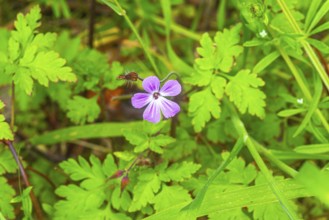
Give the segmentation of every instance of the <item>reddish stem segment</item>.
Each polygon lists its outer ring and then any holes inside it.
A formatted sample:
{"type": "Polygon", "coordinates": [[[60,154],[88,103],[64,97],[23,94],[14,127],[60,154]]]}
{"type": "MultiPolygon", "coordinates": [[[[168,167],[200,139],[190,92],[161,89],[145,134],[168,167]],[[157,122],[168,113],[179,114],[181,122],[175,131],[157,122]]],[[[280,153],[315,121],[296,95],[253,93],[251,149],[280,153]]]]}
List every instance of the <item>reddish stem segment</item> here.
{"type": "MultiPolygon", "coordinates": [[[[27,187],[31,186],[30,181],[29,183],[28,177],[20,159],[19,158],[15,148],[14,147],[11,141],[6,140],[4,141],[3,141],[9,148],[15,160],[18,165],[20,171],[24,182],[27,187]]],[[[36,216],[38,220],[44,220],[41,208],[32,188],[30,195],[33,205],[35,209],[36,216]]]]}

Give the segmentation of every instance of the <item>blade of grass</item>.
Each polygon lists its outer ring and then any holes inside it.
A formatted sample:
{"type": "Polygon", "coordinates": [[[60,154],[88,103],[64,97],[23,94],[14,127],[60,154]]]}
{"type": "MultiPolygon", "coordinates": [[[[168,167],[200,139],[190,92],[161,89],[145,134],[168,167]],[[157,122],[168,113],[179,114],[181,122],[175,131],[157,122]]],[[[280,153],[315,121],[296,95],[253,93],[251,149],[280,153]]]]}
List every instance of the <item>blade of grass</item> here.
{"type": "Polygon", "coordinates": [[[312,115],[313,115],[317,108],[321,97],[322,89],[323,89],[321,79],[320,81],[319,77],[315,76],[315,81],[314,86],[315,84],[315,90],[312,101],[310,104],[309,109],[301,124],[300,125],[293,135],[293,137],[295,137],[301,133],[305,128],[311,119],[312,115]]]}
{"type": "Polygon", "coordinates": [[[290,206],[287,199],[284,195],[282,191],[278,188],[277,184],[268,168],[267,167],[256,148],[254,141],[250,138],[248,133],[243,123],[238,116],[238,115],[235,109],[232,105],[231,103],[227,102],[225,103],[230,107],[232,116],[232,121],[235,128],[240,137],[243,137],[245,143],[249,151],[259,168],[262,173],[266,179],[269,185],[273,192],[276,196],[287,215],[290,219],[298,219],[297,215],[290,206]]]}
{"type": "Polygon", "coordinates": [[[205,184],[192,202],[182,209],[182,211],[186,211],[190,213],[189,214],[190,219],[193,219],[197,217],[196,215],[201,206],[204,199],[207,191],[209,187],[220,173],[227,167],[230,163],[239,153],[244,145],[243,139],[239,138],[233,148],[228,158],[220,164],[220,165],[215,171],[205,184]]]}
{"type": "Polygon", "coordinates": [[[101,138],[108,137],[119,137],[123,136],[123,130],[128,128],[137,129],[142,126],[142,122],[130,122],[128,123],[102,123],[89,125],[79,126],[75,126],[57,130],[53,131],[31,138],[29,142],[33,144],[52,144],[81,139],[101,138]]]}
{"type": "Polygon", "coordinates": [[[150,50],[143,41],[140,35],[132,22],[126,12],[122,7],[117,0],[114,0],[115,5],[112,3],[106,0],[102,0],[103,4],[104,3],[115,11],[118,15],[123,16],[129,26],[135,35],[137,39],[141,45],[154,70],[157,76],[158,75],[159,77],[160,73],[158,69],[152,56],[151,55],[150,50]]]}

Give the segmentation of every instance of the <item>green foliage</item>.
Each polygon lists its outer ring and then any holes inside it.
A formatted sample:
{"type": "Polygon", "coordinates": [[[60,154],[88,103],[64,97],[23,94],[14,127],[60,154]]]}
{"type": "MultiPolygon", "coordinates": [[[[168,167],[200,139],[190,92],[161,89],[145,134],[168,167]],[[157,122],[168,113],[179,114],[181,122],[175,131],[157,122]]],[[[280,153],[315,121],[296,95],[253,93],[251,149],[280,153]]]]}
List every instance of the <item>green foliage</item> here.
{"type": "Polygon", "coordinates": [[[4,217],[8,218],[13,219],[15,215],[14,212],[14,208],[11,203],[11,199],[12,201],[14,194],[15,196],[15,191],[7,182],[6,178],[0,176],[0,191],[1,195],[0,206],[0,211],[4,217]]]}
{"type": "Polygon", "coordinates": [[[124,133],[125,138],[133,145],[135,145],[134,152],[139,153],[144,151],[148,149],[155,152],[160,154],[163,153],[163,148],[162,148],[175,141],[175,139],[167,135],[161,134],[156,135],[163,127],[166,123],[161,123],[157,125],[153,125],[153,124],[149,122],[145,122],[143,127],[138,132],[134,129],[130,130],[126,130],[124,133]]]}
{"type": "Polygon", "coordinates": [[[39,202],[45,219],[179,219],[186,220],[199,218],[218,219],[280,219],[319,218],[327,213],[327,170],[329,130],[328,117],[329,100],[327,94],[329,79],[326,73],[326,56],[329,52],[328,41],[324,32],[329,29],[328,12],[329,1],[240,0],[203,3],[198,1],[104,0],[94,9],[65,1],[35,0],[27,2],[31,11],[24,15],[18,11],[25,11],[26,1],[13,5],[2,0],[0,18],[7,27],[0,27],[0,139],[0,202],[0,219],[36,219],[36,204],[30,195],[32,191],[39,202]],[[122,80],[121,74],[134,71],[141,79],[155,74],[164,86],[168,78],[164,79],[168,72],[176,72],[169,78],[178,80],[182,87],[181,94],[168,98],[180,105],[180,111],[177,116],[156,124],[141,121],[143,109],[135,109],[131,104],[131,95],[146,89],[140,80],[122,80]],[[13,144],[26,171],[31,186],[24,189],[16,162],[6,144],[9,139],[13,144]],[[311,161],[297,170],[305,160],[311,161]],[[41,3],[43,7],[33,6],[35,2],[41,3]],[[116,13],[108,13],[107,7],[116,13]]]}
{"type": "Polygon", "coordinates": [[[67,115],[74,123],[79,124],[85,124],[85,122],[91,122],[95,121],[98,117],[100,113],[100,109],[97,103],[97,96],[93,98],[89,99],[79,96],[74,96],[73,99],[68,101],[67,106],[68,111],[67,115]]]}
{"type": "Polygon", "coordinates": [[[229,97],[231,101],[235,104],[241,113],[245,113],[247,110],[251,115],[255,115],[261,118],[265,118],[265,113],[264,109],[265,105],[265,94],[257,88],[264,85],[264,81],[257,77],[256,74],[251,74],[249,70],[242,70],[237,73],[237,75],[232,78],[228,84],[225,91],[229,97]]]}
{"type": "MultiPolygon", "coordinates": [[[[8,123],[5,120],[5,119],[4,115],[0,114],[0,140],[13,140],[14,138],[13,134],[8,123]]],[[[0,110],[4,108],[4,104],[0,99],[0,110]]]]}
{"type": "Polygon", "coordinates": [[[47,87],[50,81],[56,82],[59,80],[72,82],[76,81],[76,77],[72,72],[71,68],[64,66],[66,62],[64,59],[60,58],[58,54],[50,49],[53,45],[56,38],[54,34],[50,33],[45,34],[35,34],[36,30],[40,25],[39,19],[40,21],[41,16],[39,7],[34,7],[26,16],[19,14],[15,23],[16,30],[12,31],[9,41],[8,54],[8,62],[6,66],[6,73],[12,76],[13,81],[17,86],[28,94],[32,94],[33,84],[34,84],[33,79],[37,80],[42,85],[47,87]]]}
{"type": "Polygon", "coordinates": [[[112,156],[108,155],[102,164],[99,159],[94,156],[90,156],[90,163],[81,157],[78,158],[78,161],[71,159],[60,164],[60,166],[70,177],[74,181],[80,181],[79,185],[70,184],[68,185],[62,185],[56,189],[56,194],[64,199],[57,202],[55,205],[54,219],[81,218],[94,216],[96,218],[117,218],[121,217],[127,219],[126,215],[113,213],[110,209],[110,198],[108,193],[107,184],[108,178],[116,171],[117,167],[112,156]],[[107,202],[108,206],[103,207],[104,202],[107,202]],[[72,210],[69,212],[66,210],[72,210]]]}

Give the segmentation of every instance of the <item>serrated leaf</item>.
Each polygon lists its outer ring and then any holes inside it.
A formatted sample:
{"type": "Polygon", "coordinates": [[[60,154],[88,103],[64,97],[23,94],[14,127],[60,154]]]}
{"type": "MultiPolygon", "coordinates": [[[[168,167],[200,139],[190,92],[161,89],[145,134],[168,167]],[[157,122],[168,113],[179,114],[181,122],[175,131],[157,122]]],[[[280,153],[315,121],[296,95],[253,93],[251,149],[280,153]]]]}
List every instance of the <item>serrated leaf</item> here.
{"type": "Polygon", "coordinates": [[[206,70],[198,68],[198,66],[195,66],[194,69],[196,69],[192,72],[190,77],[186,78],[186,82],[193,85],[202,86],[206,86],[211,82],[212,76],[212,72],[214,71],[210,70],[206,69],[206,70]]]}
{"type": "Polygon", "coordinates": [[[91,164],[88,163],[84,158],[80,156],[77,161],[73,159],[70,159],[61,163],[60,166],[64,171],[65,173],[69,174],[71,179],[77,181],[82,181],[80,185],[85,189],[94,189],[104,184],[105,178],[105,177],[101,163],[98,158],[94,157],[96,156],[91,156],[90,159],[91,164]]]}
{"type": "Polygon", "coordinates": [[[151,140],[149,143],[149,148],[153,151],[161,154],[162,152],[163,154],[163,149],[160,147],[163,147],[174,142],[175,140],[175,139],[167,135],[160,134],[153,138],[151,140]]]}
{"type": "Polygon", "coordinates": [[[182,181],[185,179],[191,178],[192,174],[193,174],[198,171],[201,167],[201,165],[193,163],[194,162],[184,162],[180,164],[178,163],[176,163],[174,164],[165,170],[164,172],[160,173],[160,178],[161,180],[166,182],[171,181],[181,182],[182,181]]]}
{"type": "Polygon", "coordinates": [[[201,58],[197,58],[195,61],[199,68],[205,70],[218,69],[224,72],[229,72],[231,69],[237,56],[241,54],[243,50],[242,46],[238,45],[240,38],[240,34],[239,34],[241,27],[241,23],[228,30],[226,29],[222,32],[217,32],[214,38],[214,42],[211,38],[208,33],[203,34],[199,44],[202,46],[197,48],[197,52],[200,54],[201,58]]]}
{"type": "Polygon", "coordinates": [[[240,30],[242,26],[240,23],[229,30],[225,29],[224,30],[223,32],[217,32],[215,37],[214,40],[217,46],[217,56],[218,56],[217,60],[218,63],[216,67],[217,68],[224,72],[229,72],[231,69],[233,65],[235,59],[242,53],[243,49],[243,47],[239,45],[236,45],[239,43],[240,39],[240,30]]]}
{"type": "Polygon", "coordinates": [[[96,119],[97,119],[100,113],[100,108],[97,103],[97,95],[93,98],[89,99],[79,96],[74,96],[73,99],[68,102],[67,107],[68,111],[67,115],[71,120],[72,121],[77,124],[84,124],[87,122],[92,122],[96,119]]]}
{"type": "Polygon", "coordinates": [[[113,192],[111,196],[112,205],[115,209],[119,209],[122,208],[124,210],[128,210],[128,209],[131,204],[132,200],[130,194],[125,190],[121,192],[119,187],[116,187],[113,192]]]}
{"type": "Polygon", "coordinates": [[[210,86],[212,91],[216,97],[218,99],[222,99],[222,98],[224,94],[226,83],[227,83],[225,79],[221,77],[215,76],[217,77],[214,77],[211,81],[211,82],[210,86]]]}
{"type": "Polygon", "coordinates": [[[58,196],[66,198],[65,200],[61,200],[55,204],[55,211],[54,215],[55,219],[75,219],[84,218],[90,213],[94,213],[101,212],[100,208],[103,203],[105,199],[105,194],[101,188],[96,188],[93,190],[88,191],[75,185],[71,184],[67,186],[61,186],[55,191],[58,196]]]}
{"type": "Polygon", "coordinates": [[[240,112],[244,114],[248,111],[249,114],[259,116],[257,117],[263,118],[265,117],[265,113],[264,109],[265,105],[265,94],[257,88],[264,85],[264,81],[262,79],[258,78],[256,74],[251,74],[249,70],[240,70],[236,76],[234,76],[228,84],[225,91],[228,96],[230,97],[230,101],[236,105],[240,112]]]}
{"type": "Polygon", "coordinates": [[[173,186],[169,186],[163,185],[161,190],[155,197],[153,201],[154,203],[154,207],[156,211],[161,211],[172,206],[172,204],[174,204],[182,202],[187,202],[191,201],[191,196],[190,196],[188,191],[182,187],[177,185],[173,186]]]}
{"type": "Polygon", "coordinates": [[[152,203],[156,193],[159,191],[161,185],[161,181],[153,170],[147,170],[149,171],[144,171],[138,178],[138,182],[135,186],[133,190],[133,200],[129,209],[130,212],[133,212],[139,210],[147,205],[147,204],[152,203]]]}
{"type": "Polygon", "coordinates": [[[329,207],[329,191],[327,185],[327,184],[329,180],[329,174],[326,172],[319,170],[315,165],[308,162],[306,162],[302,167],[296,177],[296,181],[303,185],[304,185],[307,190],[308,191],[314,195],[328,207],[329,207]]]}
{"type": "Polygon", "coordinates": [[[15,219],[14,208],[11,202],[12,199],[15,194],[15,190],[8,184],[6,179],[5,178],[0,176],[0,193],[1,197],[0,202],[0,212],[8,219],[15,219]]]}
{"type": "MultiPolygon", "coordinates": [[[[5,173],[13,173],[16,171],[17,167],[17,165],[10,151],[7,149],[1,146],[0,147],[0,175],[4,174],[5,173]]],[[[1,122],[0,125],[0,131],[2,131],[1,128],[1,122]]]]}
{"type": "Polygon", "coordinates": [[[214,43],[210,36],[209,37],[209,33],[204,33],[201,38],[200,43],[200,47],[197,48],[197,52],[203,57],[201,58],[199,58],[195,61],[200,68],[203,69],[214,69],[216,66],[216,57],[214,56],[215,50],[214,43]]]}
{"type": "MultiPolygon", "coordinates": [[[[14,138],[13,134],[8,123],[6,121],[5,123],[5,118],[1,113],[0,115],[0,140],[13,140],[14,138]]],[[[0,110],[5,106],[3,102],[0,99],[0,110]]],[[[1,167],[0,169],[1,170],[1,167]]],[[[0,173],[1,175],[1,172],[0,173]]]]}
{"type": "Polygon", "coordinates": [[[219,104],[219,102],[215,96],[211,93],[210,89],[206,88],[208,89],[202,90],[204,91],[197,92],[191,95],[189,105],[188,111],[190,116],[192,117],[192,123],[196,132],[200,132],[205,125],[205,123],[209,121],[212,115],[215,118],[219,118],[221,110],[219,104]]]}
{"type": "MultiPolygon", "coordinates": [[[[287,214],[285,210],[284,210],[279,202],[274,202],[276,203],[253,206],[249,207],[248,209],[253,212],[253,219],[258,220],[267,219],[282,220],[280,219],[286,220],[291,219],[287,214]]],[[[264,184],[268,183],[267,182],[264,176],[265,175],[259,174],[256,179],[255,182],[256,186],[264,184]]],[[[292,202],[294,201],[289,201],[290,206],[294,208],[294,211],[297,211],[297,206],[292,202]]],[[[284,178],[276,175],[275,180],[279,182],[284,180],[284,178]]]]}

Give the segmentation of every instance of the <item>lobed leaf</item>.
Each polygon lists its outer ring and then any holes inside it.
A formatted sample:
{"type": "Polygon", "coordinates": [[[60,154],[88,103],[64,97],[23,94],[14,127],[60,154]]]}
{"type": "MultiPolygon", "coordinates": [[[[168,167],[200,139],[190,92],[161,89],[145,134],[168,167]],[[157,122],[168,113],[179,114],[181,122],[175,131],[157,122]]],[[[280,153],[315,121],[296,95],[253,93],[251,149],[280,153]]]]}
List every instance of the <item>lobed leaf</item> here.
{"type": "Polygon", "coordinates": [[[231,101],[235,104],[241,113],[245,113],[248,111],[251,115],[255,115],[261,118],[265,118],[265,113],[264,109],[265,105],[265,94],[257,88],[264,85],[264,81],[262,79],[258,78],[256,74],[251,74],[249,70],[240,70],[237,75],[233,77],[231,81],[228,84],[225,91],[228,96],[229,96],[231,101]]]}

